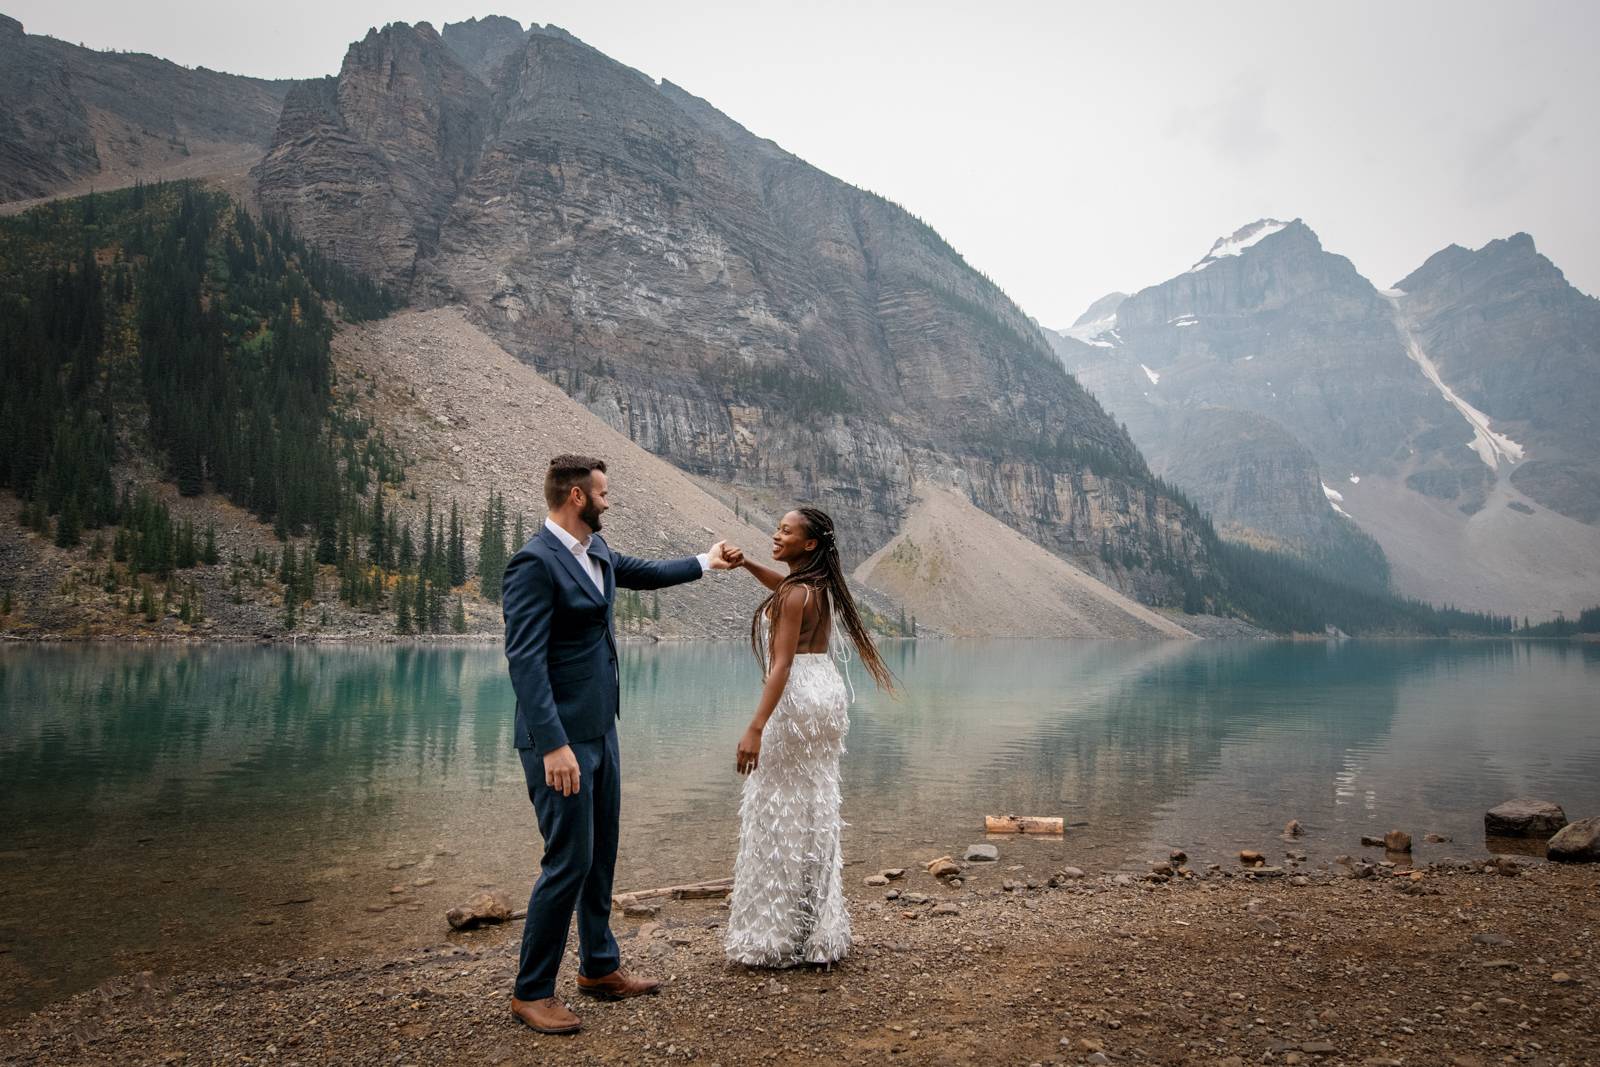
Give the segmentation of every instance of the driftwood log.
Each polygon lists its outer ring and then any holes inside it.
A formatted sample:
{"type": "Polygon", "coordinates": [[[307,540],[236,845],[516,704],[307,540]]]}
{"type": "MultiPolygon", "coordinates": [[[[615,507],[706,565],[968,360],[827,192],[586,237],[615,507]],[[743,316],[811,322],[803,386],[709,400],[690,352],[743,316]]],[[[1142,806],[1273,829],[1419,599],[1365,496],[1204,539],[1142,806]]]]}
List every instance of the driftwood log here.
{"type": "Polygon", "coordinates": [[[1001,816],[985,816],[985,831],[991,833],[1019,833],[1064,834],[1064,817],[1017,816],[1008,814],[1001,816]]]}
{"type": "Polygon", "coordinates": [[[729,877],[710,881],[640,890],[613,895],[613,909],[623,909],[632,904],[668,898],[679,900],[720,899],[729,895],[733,887],[733,879],[729,877]]]}

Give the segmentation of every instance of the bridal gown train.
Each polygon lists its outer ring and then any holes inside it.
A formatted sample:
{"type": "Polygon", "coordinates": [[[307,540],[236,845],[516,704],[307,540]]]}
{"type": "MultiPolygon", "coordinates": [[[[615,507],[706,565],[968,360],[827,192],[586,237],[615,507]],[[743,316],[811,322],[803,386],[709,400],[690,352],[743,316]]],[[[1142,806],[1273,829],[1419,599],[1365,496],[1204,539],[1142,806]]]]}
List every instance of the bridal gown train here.
{"type": "Polygon", "coordinates": [[[830,963],[846,956],[852,940],[842,886],[840,762],[849,725],[847,685],[827,653],[796,654],[785,689],[764,730],[757,768],[746,777],[740,807],[741,829],[725,943],[726,956],[734,962],[763,967],[789,967],[803,962],[830,963]]]}

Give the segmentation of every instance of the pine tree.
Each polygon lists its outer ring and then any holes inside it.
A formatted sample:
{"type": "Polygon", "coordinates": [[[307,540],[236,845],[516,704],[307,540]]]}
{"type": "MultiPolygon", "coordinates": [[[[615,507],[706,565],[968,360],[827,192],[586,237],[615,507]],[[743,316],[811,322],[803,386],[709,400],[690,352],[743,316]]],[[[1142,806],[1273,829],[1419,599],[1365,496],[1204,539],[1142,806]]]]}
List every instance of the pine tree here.
{"type": "Polygon", "coordinates": [[[300,580],[298,592],[303,601],[310,602],[315,600],[316,593],[317,564],[312,544],[308,541],[303,547],[298,573],[300,580]]]}
{"type": "Polygon", "coordinates": [[[178,527],[175,552],[175,566],[179,569],[185,569],[192,568],[198,562],[198,553],[195,541],[195,532],[193,523],[186,518],[178,527]]]}
{"type": "Polygon", "coordinates": [[[381,483],[375,488],[368,556],[369,560],[381,566],[385,555],[385,540],[386,527],[383,503],[383,489],[381,483]]]}
{"type": "Polygon", "coordinates": [[[456,588],[466,581],[467,574],[464,543],[464,526],[459,516],[457,502],[452,498],[451,506],[449,544],[449,585],[456,588]]]}
{"type": "Polygon", "coordinates": [[[336,506],[329,506],[323,513],[318,521],[317,562],[324,564],[335,564],[343,557],[339,540],[339,528],[334,512],[336,506]]]}
{"type": "Polygon", "coordinates": [[[402,526],[401,543],[399,558],[399,564],[402,570],[410,569],[416,560],[416,552],[409,521],[402,526]]]}
{"type": "Polygon", "coordinates": [[[201,556],[201,561],[207,565],[214,565],[220,562],[215,533],[215,522],[209,522],[206,528],[204,547],[201,556]]]}
{"type": "Polygon", "coordinates": [[[414,631],[411,609],[411,600],[409,586],[410,579],[403,578],[400,585],[397,589],[397,610],[396,633],[402,635],[411,635],[414,631]]]}
{"type": "Polygon", "coordinates": [[[420,560],[420,573],[431,574],[433,570],[434,558],[434,525],[433,502],[430,494],[426,504],[425,521],[422,540],[420,560]]]}
{"type": "Polygon", "coordinates": [[[412,610],[417,626],[418,632],[429,632],[428,589],[430,583],[428,576],[419,576],[414,585],[414,596],[412,610]]]}
{"type": "Polygon", "coordinates": [[[492,603],[500,603],[504,572],[507,561],[507,551],[505,543],[505,522],[506,518],[503,497],[492,490],[481,517],[478,573],[482,595],[492,603]]]}
{"type": "Polygon", "coordinates": [[[399,545],[399,534],[397,517],[394,511],[390,511],[386,517],[386,529],[384,535],[382,566],[387,572],[393,572],[396,568],[396,556],[399,545]]]}
{"type": "Polygon", "coordinates": [[[428,623],[427,629],[431,633],[443,632],[446,623],[445,610],[445,590],[440,584],[429,583],[426,603],[428,623]]]}
{"type": "Polygon", "coordinates": [[[58,547],[69,548],[77,546],[81,540],[81,529],[76,501],[69,496],[64,503],[57,521],[55,543],[58,547]]]}
{"type": "Polygon", "coordinates": [[[467,621],[465,616],[463,599],[459,595],[456,601],[452,623],[452,628],[455,633],[460,634],[466,633],[467,627],[467,621]]]}

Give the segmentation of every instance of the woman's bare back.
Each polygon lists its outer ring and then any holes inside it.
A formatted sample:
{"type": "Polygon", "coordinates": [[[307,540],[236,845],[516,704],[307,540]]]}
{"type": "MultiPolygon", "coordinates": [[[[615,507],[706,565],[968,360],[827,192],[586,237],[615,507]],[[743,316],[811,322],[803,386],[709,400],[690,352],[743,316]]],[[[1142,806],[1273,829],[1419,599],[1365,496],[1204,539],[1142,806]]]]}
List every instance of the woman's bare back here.
{"type": "Polygon", "coordinates": [[[804,587],[806,595],[802,605],[800,631],[796,646],[796,654],[816,654],[828,652],[829,640],[831,636],[831,613],[827,610],[828,596],[826,589],[814,589],[809,585],[804,587]]]}

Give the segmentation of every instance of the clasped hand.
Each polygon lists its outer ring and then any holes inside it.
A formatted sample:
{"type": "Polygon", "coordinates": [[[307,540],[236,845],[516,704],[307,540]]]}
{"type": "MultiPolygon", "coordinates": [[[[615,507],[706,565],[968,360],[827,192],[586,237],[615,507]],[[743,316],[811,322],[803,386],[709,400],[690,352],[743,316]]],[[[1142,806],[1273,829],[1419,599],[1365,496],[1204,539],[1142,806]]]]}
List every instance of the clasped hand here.
{"type": "Polygon", "coordinates": [[[712,569],[719,570],[735,569],[743,565],[744,557],[741,549],[724,541],[719,541],[712,546],[709,555],[712,569]]]}

